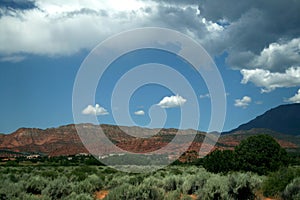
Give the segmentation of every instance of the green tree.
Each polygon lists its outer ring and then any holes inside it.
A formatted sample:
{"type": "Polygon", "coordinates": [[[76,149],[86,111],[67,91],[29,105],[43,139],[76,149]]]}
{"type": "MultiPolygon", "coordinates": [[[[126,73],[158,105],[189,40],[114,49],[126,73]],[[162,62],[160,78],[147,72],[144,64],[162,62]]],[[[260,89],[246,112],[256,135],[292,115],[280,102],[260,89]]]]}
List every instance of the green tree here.
{"type": "Polygon", "coordinates": [[[215,173],[219,173],[221,172],[226,173],[230,171],[234,171],[236,169],[236,165],[235,163],[236,161],[234,152],[230,150],[216,150],[214,151],[205,157],[204,156],[203,162],[203,166],[207,171],[215,173]]]}
{"type": "Polygon", "coordinates": [[[238,165],[240,170],[245,171],[250,171],[255,172],[259,174],[265,174],[271,171],[276,171],[282,166],[287,164],[288,160],[287,154],[285,150],[277,143],[275,139],[268,135],[254,135],[241,142],[235,149],[235,154],[237,159],[238,165]]]}

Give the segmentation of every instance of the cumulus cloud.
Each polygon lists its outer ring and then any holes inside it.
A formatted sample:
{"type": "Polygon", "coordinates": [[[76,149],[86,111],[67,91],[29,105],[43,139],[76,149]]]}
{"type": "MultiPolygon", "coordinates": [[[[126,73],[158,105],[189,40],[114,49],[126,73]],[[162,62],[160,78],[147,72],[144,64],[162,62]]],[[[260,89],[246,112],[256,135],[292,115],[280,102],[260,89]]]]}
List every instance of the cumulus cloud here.
{"type": "Polygon", "coordinates": [[[84,49],[89,50],[108,37],[119,32],[134,28],[154,26],[170,28],[189,35],[205,47],[213,57],[226,52],[226,61],[231,68],[241,70],[252,70],[257,69],[268,70],[272,73],[283,73],[295,66],[299,66],[300,58],[299,42],[300,28],[300,1],[290,0],[275,0],[263,2],[256,0],[251,1],[229,0],[225,1],[217,0],[189,0],[185,1],[175,0],[129,0],[125,1],[113,0],[75,0],[71,1],[43,0],[30,1],[22,0],[0,5],[0,30],[0,54],[5,55],[34,54],[51,56],[56,55],[71,55],[84,49]],[[278,15],[283,10],[288,11],[283,15],[278,15]]]}
{"type": "Polygon", "coordinates": [[[206,98],[210,98],[210,94],[208,93],[204,94],[203,94],[199,96],[200,98],[201,99],[206,98]]]}
{"type": "Polygon", "coordinates": [[[126,1],[110,0],[96,1],[98,0],[75,0],[71,2],[51,0],[46,1],[42,0],[36,0],[35,3],[36,8],[28,10],[14,10],[14,14],[4,14],[11,11],[2,7],[3,15],[0,19],[0,26],[5,28],[0,29],[0,54],[6,54],[25,53],[45,55],[71,55],[83,49],[89,50],[108,37],[121,31],[148,26],[158,26],[162,27],[173,28],[184,33],[198,33],[207,31],[205,25],[200,17],[197,17],[198,9],[197,5],[186,2],[184,6],[180,6],[171,2],[160,3],[159,1],[151,1],[130,0],[126,1]]]}
{"type": "Polygon", "coordinates": [[[143,110],[139,110],[133,113],[136,115],[145,115],[145,112],[143,110]]]}
{"type": "Polygon", "coordinates": [[[300,88],[298,91],[294,96],[287,99],[286,102],[296,103],[300,103],[300,88]]]}
{"type": "Polygon", "coordinates": [[[245,69],[241,70],[241,73],[243,76],[241,83],[245,84],[249,82],[253,83],[257,86],[262,88],[261,91],[264,92],[269,92],[277,88],[283,88],[292,87],[300,85],[300,67],[292,67],[288,69],[283,73],[277,72],[270,72],[269,70],[259,69],[249,69],[251,70],[245,69]]]}
{"type": "Polygon", "coordinates": [[[94,105],[96,106],[88,105],[82,112],[82,114],[87,115],[105,115],[109,114],[107,110],[99,105],[99,104],[94,105]]]}
{"type": "Polygon", "coordinates": [[[247,96],[245,96],[241,99],[236,99],[235,102],[234,106],[238,107],[247,108],[251,102],[252,101],[251,97],[247,96]]]}
{"type": "Polygon", "coordinates": [[[284,43],[272,43],[266,48],[264,48],[258,56],[254,57],[249,66],[264,68],[266,68],[273,71],[283,71],[288,68],[292,66],[299,65],[300,61],[300,55],[299,57],[300,49],[300,38],[295,38],[291,40],[284,43]]]}
{"type": "Polygon", "coordinates": [[[168,108],[179,107],[185,104],[187,100],[182,97],[178,95],[174,96],[169,96],[169,97],[167,96],[162,99],[157,105],[161,107],[162,108],[168,108]]]}
{"type": "Polygon", "coordinates": [[[270,1],[262,3],[258,0],[250,1],[228,0],[226,1],[214,0],[204,0],[199,3],[200,14],[202,18],[221,25],[225,28],[220,33],[209,39],[203,41],[203,45],[214,54],[220,54],[226,52],[228,56],[226,59],[227,64],[234,69],[253,69],[257,68],[270,70],[272,72],[283,72],[289,68],[299,64],[300,56],[299,52],[300,16],[300,1],[289,0],[285,1],[279,0],[270,1]],[[285,15],[279,15],[280,10],[288,10],[285,15]]]}
{"type": "Polygon", "coordinates": [[[25,56],[11,55],[13,56],[8,56],[0,57],[0,62],[6,62],[17,63],[22,61],[26,59],[26,58],[25,56]]]}

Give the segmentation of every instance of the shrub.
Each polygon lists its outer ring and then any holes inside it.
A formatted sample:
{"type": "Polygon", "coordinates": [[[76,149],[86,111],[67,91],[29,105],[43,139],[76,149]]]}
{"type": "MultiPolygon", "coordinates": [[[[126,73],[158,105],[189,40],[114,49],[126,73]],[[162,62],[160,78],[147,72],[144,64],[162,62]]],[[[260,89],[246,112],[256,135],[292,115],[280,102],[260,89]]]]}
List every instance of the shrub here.
{"type": "Polygon", "coordinates": [[[74,184],[73,183],[72,191],[76,192],[77,194],[84,193],[91,193],[95,191],[95,186],[90,183],[89,181],[85,180],[83,181],[78,182],[74,184]]]}
{"type": "Polygon", "coordinates": [[[296,178],[291,182],[291,183],[287,185],[284,191],[282,196],[284,200],[289,200],[291,199],[296,200],[300,200],[300,177],[296,178]]]}
{"type": "Polygon", "coordinates": [[[280,196],[283,194],[282,193],[288,184],[291,183],[292,180],[300,176],[300,167],[289,167],[287,168],[282,168],[279,170],[270,174],[263,183],[262,187],[263,191],[263,194],[266,196],[280,196]]]}
{"type": "Polygon", "coordinates": [[[164,194],[165,194],[163,190],[153,186],[152,187],[148,187],[143,184],[136,188],[137,191],[135,192],[138,194],[136,198],[136,199],[149,200],[162,200],[164,198],[164,194]]]}
{"type": "Polygon", "coordinates": [[[11,182],[16,183],[19,181],[19,177],[14,174],[10,173],[9,175],[8,173],[8,177],[11,182]]]}
{"type": "Polygon", "coordinates": [[[68,182],[67,178],[64,176],[60,178],[58,178],[50,182],[47,186],[42,192],[42,195],[46,195],[52,198],[53,199],[58,199],[66,197],[70,194],[71,194],[72,189],[70,184],[68,182]]]}
{"type": "Polygon", "coordinates": [[[5,164],[5,166],[12,167],[18,166],[20,164],[16,161],[7,161],[5,164]]]}
{"type": "Polygon", "coordinates": [[[59,178],[59,173],[50,168],[46,168],[48,169],[43,170],[40,175],[46,178],[52,179],[53,180],[57,178],[58,176],[59,178]]]}
{"type": "Polygon", "coordinates": [[[144,178],[143,179],[142,175],[133,175],[132,177],[131,175],[128,181],[128,183],[133,184],[131,185],[136,185],[136,186],[141,184],[142,183],[144,178]]]}
{"type": "Polygon", "coordinates": [[[102,177],[100,177],[95,174],[91,174],[93,175],[89,175],[86,180],[88,180],[86,181],[93,185],[95,190],[98,190],[102,188],[103,186],[103,182],[101,178],[102,177]]]}
{"type": "Polygon", "coordinates": [[[229,175],[228,180],[229,178],[229,190],[228,192],[230,196],[234,199],[239,200],[243,200],[245,199],[250,200],[255,199],[255,190],[259,188],[262,182],[262,178],[261,178],[254,174],[250,173],[234,173],[229,175]]]}
{"type": "Polygon", "coordinates": [[[127,200],[162,200],[164,196],[164,191],[155,187],[147,187],[143,185],[135,186],[128,184],[124,184],[111,190],[106,198],[108,200],[114,200],[118,199],[127,200]]]}
{"type": "Polygon", "coordinates": [[[181,200],[193,200],[192,197],[191,197],[187,195],[182,195],[181,200]]]}
{"type": "Polygon", "coordinates": [[[195,175],[190,175],[186,176],[185,180],[182,186],[182,192],[185,194],[195,194],[199,189],[203,188],[203,187],[207,180],[210,176],[210,174],[208,173],[203,173],[195,175]]]}
{"type": "Polygon", "coordinates": [[[18,199],[21,200],[51,200],[51,198],[47,196],[39,196],[31,194],[23,193],[20,194],[18,199]]]}
{"type": "Polygon", "coordinates": [[[129,200],[132,198],[132,192],[134,189],[135,188],[131,185],[126,183],[112,189],[106,197],[106,200],[114,200],[118,199],[129,200]]]}
{"type": "Polygon", "coordinates": [[[162,188],[164,184],[163,180],[153,176],[148,176],[150,177],[145,178],[143,182],[144,185],[148,187],[155,186],[161,188],[162,188]]]}
{"type": "Polygon", "coordinates": [[[166,194],[164,200],[175,200],[180,199],[181,195],[181,192],[178,190],[174,190],[176,191],[171,191],[167,193],[166,194]]]}
{"type": "Polygon", "coordinates": [[[203,188],[199,190],[198,194],[198,199],[205,200],[216,200],[227,199],[231,199],[228,193],[229,189],[229,182],[227,177],[225,176],[221,176],[217,174],[214,174],[209,178],[203,188]]]}
{"type": "Polygon", "coordinates": [[[164,182],[163,187],[165,191],[171,191],[179,189],[183,182],[182,178],[178,176],[172,175],[167,176],[164,180],[164,182]]]}
{"type": "Polygon", "coordinates": [[[103,186],[103,182],[100,177],[99,177],[95,174],[91,174],[93,175],[89,175],[85,180],[81,181],[74,182],[73,187],[72,185],[72,190],[79,194],[82,193],[92,193],[96,191],[97,190],[101,189],[103,186]]]}
{"type": "Polygon", "coordinates": [[[24,193],[24,184],[22,182],[14,183],[13,183],[8,180],[1,180],[0,189],[0,195],[1,199],[18,199],[19,196],[24,193]]]}
{"type": "Polygon", "coordinates": [[[123,176],[114,175],[112,179],[108,182],[107,187],[109,188],[113,188],[121,185],[125,183],[129,183],[128,182],[130,178],[131,177],[127,175],[123,176]]]}
{"type": "Polygon", "coordinates": [[[43,189],[46,187],[48,180],[45,178],[38,175],[36,176],[34,176],[30,177],[28,181],[27,182],[26,187],[26,191],[27,193],[36,194],[41,194],[43,189]]]}
{"type": "Polygon", "coordinates": [[[73,191],[70,195],[65,198],[65,200],[91,200],[95,199],[90,195],[92,194],[81,193],[83,194],[78,194],[74,192],[73,191]]]}

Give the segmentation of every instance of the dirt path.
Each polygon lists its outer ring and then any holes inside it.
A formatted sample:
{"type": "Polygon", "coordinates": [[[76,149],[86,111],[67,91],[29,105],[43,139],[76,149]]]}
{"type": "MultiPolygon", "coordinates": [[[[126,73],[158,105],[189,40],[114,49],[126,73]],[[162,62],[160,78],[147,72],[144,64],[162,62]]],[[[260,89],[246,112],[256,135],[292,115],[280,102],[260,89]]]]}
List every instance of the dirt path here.
{"type": "MultiPolygon", "coordinates": [[[[107,190],[101,190],[96,192],[95,191],[95,196],[96,200],[102,200],[103,199],[108,195],[109,191],[107,190]]],[[[197,196],[193,194],[194,195],[188,195],[194,200],[198,199],[197,198],[197,196]]]]}
{"type": "MultiPolygon", "coordinates": [[[[107,190],[101,190],[96,192],[95,191],[95,196],[96,200],[101,200],[103,199],[108,195],[109,191],[107,190]]],[[[260,199],[265,200],[275,200],[277,199],[267,198],[263,197],[263,195],[259,195],[260,199]]],[[[197,196],[193,194],[194,195],[188,195],[194,200],[198,199],[197,198],[197,196]]]]}
{"type": "Polygon", "coordinates": [[[265,200],[280,200],[276,198],[272,198],[264,197],[264,196],[262,192],[263,191],[260,191],[256,193],[256,197],[257,195],[258,199],[265,200]]]}
{"type": "Polygon", "coordinates": [[[194,200],[198,199],[197,198],[197,196],[193,194],[192,195],[188,195],[194,200]]]}
{"type": "Polygon", "coordinates": [[[99,200],[103,199],[108,195],[109,191],[107,190],[103,190],[99,191],[95,193],[96,197],[97,200],[98,200],[101,199],[99,200]]]}

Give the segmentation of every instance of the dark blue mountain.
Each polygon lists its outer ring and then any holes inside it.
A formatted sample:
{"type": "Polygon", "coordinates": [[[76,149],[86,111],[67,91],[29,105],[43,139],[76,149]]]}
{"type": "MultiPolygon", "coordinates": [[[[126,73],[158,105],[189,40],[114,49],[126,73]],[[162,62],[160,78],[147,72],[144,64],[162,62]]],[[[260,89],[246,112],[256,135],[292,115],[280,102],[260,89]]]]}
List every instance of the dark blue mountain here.
{"type": "Polygon", "coordinates": [[[298,104],[293,104],[281,105],[268,111],[252,120],[250,122],[240,125],[238,128],[234,129],[226,133],[232,133],[237,131],[248,130],[255,128],[263,128],[272,130],[278,132],[282,133],[296,136],[300,135],[300,103],[296,103],[298,104]]]}

